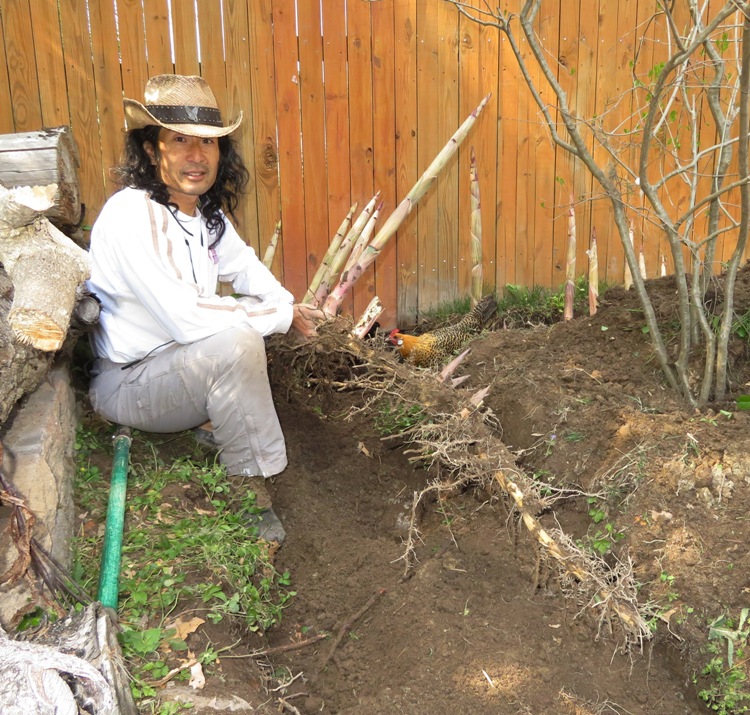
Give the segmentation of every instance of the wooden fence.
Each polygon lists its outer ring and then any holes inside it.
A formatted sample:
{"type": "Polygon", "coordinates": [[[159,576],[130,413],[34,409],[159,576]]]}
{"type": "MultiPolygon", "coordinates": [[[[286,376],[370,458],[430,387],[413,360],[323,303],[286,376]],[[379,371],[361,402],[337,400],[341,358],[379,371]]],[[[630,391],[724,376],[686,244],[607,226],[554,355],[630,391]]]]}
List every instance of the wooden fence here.
{"type": "MultiPolygon", "coordinates": [[[[609,282],[623,281],[623,254],[607,204],[582,166],[555,148],[517,68],[506,39],[497,30],[467,20],[443,0],[0,0],[0,134],[71,124],[81,155],[80,177],[88,227],[114,187],[107,176],[122,146],[122,96],[142,100],[146,78],[161,73],[202,74],[212,86],[226,117],[245,116],[238,138],[253,179],[239,216],[240,230],[258,252],[266,247],[278,218],[283,219],[283,247],[273,269],[300,299],[331,238],[354,201],[362,208],[378,189],[384,202],[381,218],[390,214],[459,124],[489,92],[493,97],[462,149],[361,282],[350,308],[358,313],[376,292],[388,310],[384,322],[411,321],[424,309],[468,294],[471,272],[469,174],[469,148],[474,147],[478,159],[482,206],[484,279],[489,289],[511,284],[560,288],[565,278],[566,209],[572,192],[578,203],[578,274],[586,273],[586,250],[593,227],[597,232],[601,278],[609,282]]],[[[608,110],[633,87],[632,65],[636,52],[649,52],[654,66],[661,55],[658,23],[650,23],[656,0],[548,0],[536,24],[575,110],[591,118],[608,110]]],[[[666,245],[651,221],[639,216],[634,239],[643,249],[649,276],[657,276],[666,245]]]]}

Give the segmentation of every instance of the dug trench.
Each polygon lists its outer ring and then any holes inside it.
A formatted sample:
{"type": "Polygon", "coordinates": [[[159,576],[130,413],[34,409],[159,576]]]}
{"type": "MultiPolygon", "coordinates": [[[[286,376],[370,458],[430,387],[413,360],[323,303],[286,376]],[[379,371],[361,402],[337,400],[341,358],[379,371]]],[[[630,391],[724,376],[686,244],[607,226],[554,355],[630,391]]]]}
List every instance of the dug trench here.
{"type": "MultiPolygon", "coordinates": [[[[207,683],[193,712],[220,712],[213,697],[234,697],[261,712],[332,713],[358,715],[487,713],[512,714],[660,713],[666,715],[709,712],[698,693],[716,684],[700,674],[709,659],[708,624],[723,615],[737,616],[750,600],[750,559],[747,548],[750,464],[747,414],[736,409],[734,400],[700,411],[689,410],[669,391],[653,357],[640,310],[633,293],[614,288],[603,296],[598,314],[551,326],[505,329],[498,323],[474,341],[469,359],[459,369],[470,378],[455,391],[437,384],[431,371],[413,370],[379,348],[377,358],[404,377],[367,386],[368,360],[362,360],[353,377],[329,374],[322,380],[306,361],[269,350],[278,410],[287,441],[290,467],[269,486],[274,503],[289,535],[273,561],[280,571],[289,571],[295,593],[278,624],[262,635],[207,625],[191,636],[196,647],[209,642],[216,650],[241,642],[207,672],[207,683]],[[592,589],[581,582],[581,566],[556,559],[527,526],[534,521],[572,554],[596,553],[605,579],[592,589]],[[463,410],[482,432],[442,431],[439,445],[415,423],[417,403],[431,419],[449,425],[463,410]],[[542,484],[525,505],[527,521],[495,475],[498,470],[526,490],[542,484]],[[451,454],[490,466],[482,478],[463,479],[451,454]],[[623,620],[623,612],[640,615],[646,627],[637,637],[623,620]],[[481,407],[471,406],[471,396],[489,386],[481,407]],[[502,455],[484,454],[488,444],[502,455]],[[631,585],[617,593],[617,580],[631,585]]],[[[667,277],[647,286],[665,324],[674,315],[675,288],[667,277]]],[[[731,376],[735,398],[749,379],[746,341],[732,341],[731,376]]],[[[748,272],[741,273],[737,297],[738,312],[750,306],[748,272]]]]}

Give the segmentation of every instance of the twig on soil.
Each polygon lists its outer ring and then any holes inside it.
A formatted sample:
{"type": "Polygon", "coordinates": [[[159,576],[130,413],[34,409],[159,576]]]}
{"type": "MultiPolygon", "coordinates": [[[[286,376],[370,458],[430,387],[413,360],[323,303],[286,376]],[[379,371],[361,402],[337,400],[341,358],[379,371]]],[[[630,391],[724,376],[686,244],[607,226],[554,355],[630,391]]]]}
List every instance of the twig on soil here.
{"type": "Polygon", "coordinates": [[[149,685],[155,688],[161,687],[165,685],[173,678],[181,672],[192,667],[200,661],[196,658],[192,658],[184,663],[170,670],[167,674],[157,681],[152,681],[149,685]]]}
{"type": "Polygon", "coordinates": [[[335,651],[350,628],[388,591],[384,588],[380,588],[372,595],[361,609],[343,623],[337,635],[332,644],[328,654],[323,661],[321,667],[325,668],[332,657],[335,651]]]}
{"type": "Polygon", "coordinates": [[[296,715],[301,715],[301,713],[296,707],[292,705],[287,701],[290,696],[288,696],[285,698],[281,697],[277,698],[278,703],[286,710],[296,715]]]}
{"type": "Polygon", "coordinates": [[[290,643],[243,655],[224,656],[226,657],[237,658],[255,658],[268,656],[305,648],[328,638],[330,634],[319,634],[303,641],[290,643]]]}

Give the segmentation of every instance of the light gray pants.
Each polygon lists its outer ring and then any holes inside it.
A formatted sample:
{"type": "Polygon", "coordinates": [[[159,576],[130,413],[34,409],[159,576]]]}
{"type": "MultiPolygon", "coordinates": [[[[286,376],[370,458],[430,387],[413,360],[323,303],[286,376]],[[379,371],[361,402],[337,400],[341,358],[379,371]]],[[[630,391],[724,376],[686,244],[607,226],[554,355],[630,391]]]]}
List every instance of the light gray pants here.
{"type": "Polygon", "coordinates": [[[93,408],[108,420],[148,432],[177,432],[196,427],[210,420],[213,424],[215,438],[220,447],[220,459],[230,475],[271,476],[282,472],[287,464],[284,438],[273,403],[268,376],[264,339],[259,332],[248,326],[239,326],[188,345],[172,344],[161,352],[129,367],[99,359],[89,394],[93,408]]]}

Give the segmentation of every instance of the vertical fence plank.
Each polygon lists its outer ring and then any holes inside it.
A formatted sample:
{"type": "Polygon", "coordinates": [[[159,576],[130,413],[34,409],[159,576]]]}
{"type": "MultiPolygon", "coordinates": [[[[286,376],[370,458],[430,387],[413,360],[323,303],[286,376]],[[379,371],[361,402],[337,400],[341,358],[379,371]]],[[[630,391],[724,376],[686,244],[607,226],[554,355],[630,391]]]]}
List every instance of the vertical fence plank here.
{"type": "MultiPolygon", "coordinates": [[[[533,177],[534,182],[533,221],[530,236],[530,243],[534,247],[533,272],[533,284],[556,289],[560,286],[553,282],[553,265],[557,257],[553,253],[554,220],[556,215],[563,214],[555,205],[555,148],[543,115],[539,108],[535,106],[535,120],[531,126],[530,159],[534,168],[533,177]]],[[[544,5],[544,13],[538,17],[537,31],[554,73],[559,44],[559,21],[561,9],[558,2],[549,2],[544,5]]],[[[549,110],[553,113],[556,100],[537,63],[535,72],[541,96],[549,110]]]]}
{"type": "MultiPolygon", "coordinates": [[[[438,127],[438,114],[443,110],[439,105],[439,97],[435,92],[439,82],[439,51],[437,14],[435,3],[424,0],[418,0],[417,5],[417,109],[418,113],[417,154],[418,175],[423,173],[441,148],[438,127]]],[[[438,274],[439,247],[438,226],[438,212],[436,187],[432,186],[419,204],[417,218],[419,267],[418,276],[418,309],[420,314],[439,303],[440,297],[438,274]]]]}
{"type": "Polygon", "coordinates": [[[38,89],[38,78],[33,50],[31,15],[28,0],[4,0],[2,11],[4,21],[6,58],[9,71],[9,79],[14,128],[16,132],[32,131],[42,128],[42,114],[38,89]]]}
{"type": "MultiPolygon", "coordinates": [[[[552,249],[553,263],[552,282],[554,286],[564,284],[566,272],[567,220],[567,208],[572,195],[576,203],[575,209],[576,214],[578,242],[588,247],[590,232],[589,224],[584,219],[584,212],[580,200],[582,187],[576,185],[577,166],[578,162],[572,155],[558,148],[556,152],[555,175],[555,205],[558,217],[553,224],[553,245],[552,249]]],[[[557,76],[559,84],[567,96],[571,110],[576,108],[576,92],[579,61],[579,13],[569,11],[563,13],[561,8],[559,25],[558,56],[559,60],[557,76]]],[[[555,112],[557,130],[563,138],[569,139],[559,112],[555,112]]]]}
{"type": "MultiPolygon", "coordinates": [[[[417,179],[417,41],[417,25],[416,0],[399,0],[395,6],[394,26],[395,30],[395,94],[398,99],[395,106],[396,166],[396,190],[398,203],[404,198],[417,179]]],[[[398,296],[398,320],[411,323],[416,319],[418,304],[418,276],[419,262],[417,236],[417,209],[405,220],[397,234],[398,296]]]]}
{"type": "Polygon", "coordinates": [[[171,20],[167,0],[144,0],[144,19],[149,76],[172,73],[174,72],[174,64],[172,59],[171,36],[171,20]]]}
{"type": "MultiPolygon", "coordinates": [[[[609,104],[605,121],[610,131],[620,136],[628,136],[628,128],[633,124],[632,111],[632,94],[633,84],[631,72],[631,64],[633,59],[636,40],[634,30],[637,11],[637,3],[618,3],[613,12],[616,16],[616,26],[614,32],[604,43],[611,46],[614,57],[613,63],[607,66],[613,83],[609,86],[609,104]]],[[[611,244],[607,253],[608,265],[601,258],[599,265],[605,268],[603,278],[609,270],[614,276],[623,274],[625,264],[621,238],[613,225],[611,244]]],[[[636,201],[637,193],[629,191],[626,186],[634,186],[632,177],[627,177],[624,189],[629,201],[636,201]]],[[[633,152],[626,146],[626,140],[620,140],[622,157],[627,163],[633,152]]]]}
{"type": "MultiPolygon", "coordinates": [[[[256,206],[261,255],[268,245],[276,223],[281,217],[278,171],[278,156],[279,150],[276,137],[276,113],[273,33],[271,0],[251,0],[248,9],[250,40],[250,83],[252,95],[252,116],[256,206]]],[[[273,265],[274,274],[282,278],[282,259],[285,252],[284,240],[277,249],[273,265]]],[[[290,231],[287,235],[290,243],[293,236],[290,231]]]]}
{"type": "MultiPolygon", "coordinates": [[[[596,13],[588,6],[581,4],[577,34],[579,44],[578,61],[575,73],[575,109],[579,117],[584,120],[589,120],[595,115],[598,24],[598,3],[596,13]]],[[[592,220],[594,195],[601,201],[600,188],[581,161],[575,161],[573,184],[574,196],[578,202],[576,210],[577,232],[581,231],[585,235],[589,235],[592,228],[596,229],[599,251],[599,259],[600,271],[605,262],[613,227],[607,223],[596,223],[592,220]]],[[[594,142],[589,130],[583,127],[582,132],[588,149],[593,152],[594,142]]],[[[583,245],[577,246],[577,251],[583,251],[583,245]]]]}
{"type": "MultiPolygon", "coordinates": [[[[394,57],[395,49],[394,22],[394,0],[382,0],[372,5],[373,99],[373,137],[375,186],[380,190],[383,203],[381,217],[387,217],[395,209],[397,200],[396,175],[395,99],[394,87],[395,75],[394,57]]],[[[382,325],[395,325],[397,316],[397,262],[396,238],[392,237],[379,257],[375,266],[376,292],[384,308],[380,321],[382,325]]]]}
{"type": "MultiPolygon", "coordinates": [[[[373,93],[370,3],[355,0],[347,4],[349,78],[350,156],[350,173],[353,199],[363,208],[375,192],[373,170],[373,93]]],[[[374,275],[377,265],[367,270],[357,283],[353,298],[353,310],[356,316],[361,314],[374,294],[375,279],[374,275]]]]}
{"type": "Polygon", "coordinates": [[[144,89],[148,76],[146,43],[143,28],[143,16],[140,0],[117,0],[116,18],[118,27],[118,45],[120,50],[122,77],[122,84],[125,97],[143,102],[144,89]]]}
{"type": "Polygon", "coordinates": [[[323,81],[322,21],[319,4],[307,1],[298,3],[300,71],[300,94],[303,158],[303,168],[306,241],[305,248],[309,284],[328,247],[331,230],[328,218],[328,203],[326,198],[327,172],[325,153],[325,99],[323,81]]]}
{"type": "Polygon", "coordinates": [[[274,53],[276,72],[276,107],[278,127],[279,155],[279,169],[281,192],[281,208],[285,243],[283,255],[284,283],[297,300],[301,300],[308,286],[304,245],[305,223],[305,209],[302,199],[304,190],[302,172],[301,133],[297,38],[295,26],[295,11],[294,0],[273,0],[274,53]]]}
{"type": "Polygon", "coordinates": [[[14,123],[12,107],[10,81],[6,53],[6,49],[7,43],[3,18],[4,12],[4,0],[0,0],[0,39],[3,43],[2,51],[0,51],[0,133],[13,133],[14,129],[14,123]]]}
{"type": "MultiPolygon", "coordinates": [[[[101,174],[106,195],[112,193],[115,188],[110,169],[118,163],[123,146],[124,113],[122,103],[121,69],[118,48],[118,40],[113,0],[90,0],[89,4],[94,73],[102,158],[101,174]]],[[[91,226],[101,206],[92,205],[86,196],[87,208],[86,224],[91,226]]],[[[142,90],[133,98],[141,100],[142,90]]]]}
{"type": "Polygon", "coordinates": [[[198,48],[197,20],[195,3],[182,1],[172,2],[172,22],[174,34],[174,51],[175,73],[185,75],[200,75],[200,64],[198,48]]]}
{"type": "MultiPolygon", "coordinates": [[[[638,107],[643,106],[649,86],[654,79],[648,77],[654,65],[656,48],[655,5],[645,0],[639,0],[637,11],[636,54],[634,58],[636,76],[641,86],[634,90],[633,122],[638,129],[637,140],[639,144],[642,138],[641,131],[643,124],[638,107]]],[[[648,209],[643,193],[639,190],[634,199],[636,209],[630,212],[634,227],[634,247],[636,254],[642,241],[650,252],[655,245],[658,253],[659,235],[652,231],[650,226],[654,214],[648,209]]],[[[610,283],[619,283],[623,281],[625,261],[623,256],[620,271],[616,256],[610,257],[607,253],[606,276],[610,283]]],[[[640,158],[637,147],[632,160],[637,171],[640,158]]]]}
{"type": "Polygon", "coordinates": [[[57,3],[37,3],[32,19],[33,31],[36,36],[46,38],[42,43],[35,42],[34,46],[37,70],[39,78],[39,89],[43,127],[53,127],[68,124],[70,120],[66,87],[65,70],[59,11],[57,3]]]}
{"type": "MultiPolygon", "coordinates": [[[[461,297],[470,293],[472,264],[471,255],[470,157],[472,146],[475,150],[480,188],[480,209],[482,221],[482,260],[484,289],[491,291],[495,288],[497,225],[497,181],[499,124],[500,88],[498,84],[499,34],[496,28],[483,26],[465,17],[460,17],[459,82],[459,122],[463,122],[487,94],[492,93],[492,99],[460,150],[459,175],[459,216],[458,220],[459,258],[458,292],[461,297]]],[[[475,11],[481,8],[482,0],[473,0],[469,5],[475,11]]]]}
{"type": "MultiPolygon", "coordinates": [[[[443,303],[458,299],[458,217],[459,181],[458,176],[459,156],[454,156],[438,177],[437,186],[433,188],[437,205],[438,231],[438,255],[437,272],[439,289],[438,300],[443,303]]],[[[442,2],[437,5],[437,22],[439,57],[438,76],[437,115],[438,151],[450,138],[462,121],[459,117],[458,64],[458,18],[453,8],[442,2]]]]}
{"type": "Polygon", "coordinates": [[[225,112],[228,104],[226,78],[226,53],[224,42],[225,37],[221,4],[215,0],[196,0],[198,6],[201,75],[213,90],[220,108],[225,112]]]}
{"type": "MultiPolygon", "coordinates": [[[[223,4],[226,54],[226,102],[223,107],[225,123],[232,122],[243,111],[243,121],[239,128],[233,135],[251,178],[255,175],[255,157],[253,143],[254,136],[251,87],[248,81],[250,56],[249,45],[249,22],[246,3],[242,0],[225,0],[223,4]]],[[[260,241],[255,183],[251,180],[247,187],[247,193],[242,199],[235,214],[240,234],[248,245],[252,246],[256,252],[260,252],[260,241]]]]}
{"type": "MultiPolygon", "coordinates": [[[[529,122],[535,119],[535,112],[529,90],[523,79],[519,76],[520,87],[518,92],[516,121],[518,127],[516,152],[518,157],[515,175],[508,177],[511,182],[515,182],[515,282],[524,285],[533,285],[533,250],[532,237],[529,232],[530,214],[533,218],[533,208],[529,204],[529,198],[533,196],[533,190],[531,158],[529,147],[529,122]]],[[[519,36],[518,41],[520,53],[529,67],[534,61],[525,39],[519,36]]],[[[511,105],[508,110],[513,117],[515,111],[511,105]]]]}
{"type": "Polygon", "coordinates": [[[66,36],[65,49],[65,68],[71,112],[70,121],[77,143],[81,164],[78,172],[83,203],[97,207],[103,205],[105,188],[101,171],[102,159],[96,103],[91,100],[90,88],[94,86],[93,64],[89,39],[86,7],[76,0],[59,0],[61,25],[66,36]]]}
{"type": "MultiPolygon", "coordinates": [[[[597,24],[582,21],[582,26],[587,27],[587,37],[590,41],[590,47],[595,73],[592,78],[613,75],[616,64],[616,59],[617,3],[610,0],[599,0],[597,24]]],[[[590,204],[591,210],[589,214],[591,225],[596,227],[600,271],[604,267],[606,271],[622,270],[613,258],[620,253],[611,247],[618,245],[619,237],[614,221],[611,203],[603,194],[601,186],[591,177],[590,182],[593,199],[590,204]]],[[[612,85],[608,83],[597,83],[589,96],[594,101],[587,110],[587,118],[605,117],[611,97],[612,85]]],[[[593,140],[593,155],[598,165],[607,167],[611,159],[597,140],[593,140]]],[[[583,264],[585,246],[582,240],[577,245],[577,261],[583,264]]]]}
{"type": "MultiPolygon", "coordinates": [[[[328,170],[326,176],[327,201],[329,218],[328,235],[329,241],[346,216],[352,203],[350,172],[344,168],[349,164],[349,114],[347,76],[347,51],[346,0],[327,0],[322,9],[325,117],[325,141],[328,170]]],[[[360,199],[359,211],[365,206],[360,199]]]]}
{"type": "Polygon", "coordinates": [[[519,121],[518,116],[519,95],[527,88],[521,88],[520,83],[521,76],[509,40],[501,35],[500,54],[503,82],[503,93],[498,98],[498,114],[501,118],[498,126],[503,139],[497,151],[502,166],[497,175],[498,227],[497,233],[498,241],[496,253],[496,285],[501,288],[508,284],[516,284],[516,210],[518,154],[519,121]]]}

